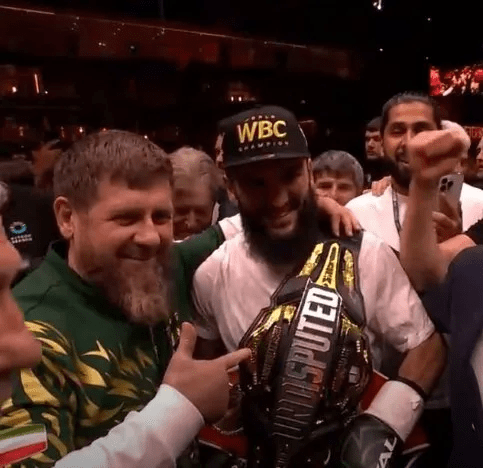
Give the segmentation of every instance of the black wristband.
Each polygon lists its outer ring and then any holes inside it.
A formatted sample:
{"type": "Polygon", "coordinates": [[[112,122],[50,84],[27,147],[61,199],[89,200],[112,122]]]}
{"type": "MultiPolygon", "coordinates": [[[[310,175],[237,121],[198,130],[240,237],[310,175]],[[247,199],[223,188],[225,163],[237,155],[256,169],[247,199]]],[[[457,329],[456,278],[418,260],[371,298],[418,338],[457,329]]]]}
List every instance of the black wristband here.
{"type": "Polygon", "coordinates": [[[399,376],[394,379],[393,380],[401,382],[409,386],[410,387],[420,395],[424,402],[428,401],[429,396],[419,385],[412,381],[403,377],[399,376]]]}

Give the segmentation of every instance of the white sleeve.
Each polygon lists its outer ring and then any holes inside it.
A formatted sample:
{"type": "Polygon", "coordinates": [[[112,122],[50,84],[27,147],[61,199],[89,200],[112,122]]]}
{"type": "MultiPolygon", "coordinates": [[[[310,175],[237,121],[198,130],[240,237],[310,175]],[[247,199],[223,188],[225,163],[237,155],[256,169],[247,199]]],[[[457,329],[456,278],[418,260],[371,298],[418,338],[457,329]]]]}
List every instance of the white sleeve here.
{"type": "Polygon", "coordinates": [[[219,225],[223,233],[226,241],[232,238],[242,231],[242,226],[240,213],[231,217],[222,219],[219,223],[219,225]]]}
{"type": "Polygon", "coordinates": [[[396,349],[401,352],[405,352],[418,346],[431,336],[434,331],[434,326],[426,312],[418,295],[412,286],[398,259],[390,247],[372,233],[364,232],[359,258],[360,286],[363,294],[368,328],[377,336],[386,340],[396,349]]]}
{"type": "Polygon", "coordinates": [[[221,337],[211,303],[212,297],[212,291],[216,291],[217,271],[219,266],[218,259],[218,251],[216,251],[204,261],[196,271],[193,280],[192,297],[195,308],[194,324],[196,328],[199,337],[208,340],[219,340],[221,337]]]}
{"type": "Polygon", "coordinates": [[[56,463],[53,468],[170,468],[176,466],[176,459],[196,436],[204,424],[203,417],[195,406],[179,392],[168,385],[162,385],[154,399],[141,411],[129,413],[123,422],[115,427],[104,437],[98,439],[88,446],[70,453],[56,463]]]}

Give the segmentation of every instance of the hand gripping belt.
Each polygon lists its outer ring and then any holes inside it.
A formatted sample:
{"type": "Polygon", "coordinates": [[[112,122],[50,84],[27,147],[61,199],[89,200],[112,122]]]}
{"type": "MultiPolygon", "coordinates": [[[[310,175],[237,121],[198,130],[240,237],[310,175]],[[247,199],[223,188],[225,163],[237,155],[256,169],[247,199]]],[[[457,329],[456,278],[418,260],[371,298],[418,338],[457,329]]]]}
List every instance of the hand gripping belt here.
{"type": "MultiPolygon", "coordinates": [[[[245,432],[249,440],[249,466],[281,468],[292,466],[309,466],[310,455],[314,450],[320,454],[322,445],[329,446],[323,459],[330,460],[330,441],[353,419],[362,394],[369,380],[372,370],[369,348],[363,329],[365,325],[364,305],[359,287],[357,264],[362,235],[354,239],[327,240],[316,245],[300,272],[287,278],[272,296],[271,305],[261,312],[240,342],[240,347],[249,347],[252,351],[252,360],[240,366],[240,381],[243,397],[242,407],[245,432]]],[[[317,466],[327,466],[319,462],[317,466]]]]}

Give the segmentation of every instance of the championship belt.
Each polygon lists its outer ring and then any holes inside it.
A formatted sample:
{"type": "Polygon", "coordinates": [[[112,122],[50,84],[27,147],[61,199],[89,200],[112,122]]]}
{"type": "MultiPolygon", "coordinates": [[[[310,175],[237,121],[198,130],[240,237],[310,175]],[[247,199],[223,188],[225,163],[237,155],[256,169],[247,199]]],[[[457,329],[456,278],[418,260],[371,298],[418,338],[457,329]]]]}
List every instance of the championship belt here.
{"type": "MultiPolygon", "coordinates": [[[[288,466],[328,467],[334,458],[333,450],[338,444],[337,438],[360,409],[365,409],[387,379],[372,369],[369,345],[363,331],[365,324],[365,310],[359,286],[357,263],[363,234],[351,239],[327,240],[316,245],[308,259],[298,273],[287,278],[272,296],[270,306],[262,310],[241,340],[239,347],[252,349],[250,361],[240,364],[238,384],[237,375],[232,375],[231,414],[215,425],[205,427],[200,434],[200,442],[225,454],[224,463],[209,466],[244,467],[247,461],[249,466],[284,468],[288,466]],[[236,399],[240,402],[243,414],[236,418],[236,399]]],[[[424,433],[417,427],[407,440],[406,449],[426,447],[424,433]]]]}
{"type": "MultiPolygon", "coordinates": [[[[297,275],[287,278],[272,297],[271,306],[261,312],[241,341],[240,346],[252,349],[252,360],[240,365],[240,382],[243,393],[244,428],[247,435],[255,444],[248,445],[253,451],[248,458],[256,465],[284,468],[296,457],[305,452],[310,445],[316,442],[321,459],[313,462],[319,466],[327,466],[331,458],[332,439],[352,420],[371,374],[372,368],[368,343],[362,331],[365,324],[364,304],[359,289],[356,264],[361,240],[361,235],[355,240],[330,240],[316,245],[307,261],[297,275]],[[327,441],[327,447],[322,447],[320,441],[327,441]]],[[[308,467],[307,460],[303,456],[299,461],[308,467]]]]}

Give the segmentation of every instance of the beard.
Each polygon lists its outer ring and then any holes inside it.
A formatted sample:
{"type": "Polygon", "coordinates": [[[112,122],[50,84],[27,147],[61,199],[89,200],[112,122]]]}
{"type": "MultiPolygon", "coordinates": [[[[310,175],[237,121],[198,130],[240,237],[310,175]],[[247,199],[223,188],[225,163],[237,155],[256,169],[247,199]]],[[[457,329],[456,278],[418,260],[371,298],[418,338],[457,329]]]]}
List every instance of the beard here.
{"type": "Polygon", "coordinates": [[[111,303],[121,309],[131,322],[152,326],[169,318],[170,302],[170,282],[171,272],[170,251],[165,254],[159,255],[150,260],[141,262],[133,261],[124,261],[113,264],[105,265],[89,275],[88,279],[101,289],[111,303]]]}
{"type": "MultiPolygon", "coordinates": [[[[261,216],[248,213],[239,203],[239,207],[243,228],[249,249],[253,256],[275,267],[280,266],[295,265],[306,260],[317,241],[319,230],[318,216],[315,193],[311,188],[306,198],[298,204],[297,217],[296,226],[291,234],[281,237],[271,235],[261,221],[261,216]]],[[[297,209],[297,207],[292,207],[292,209],[297,209]]]]}
{"type": "Polygon", "coordinates": [[[405,189],[409,189],[410,184],[412,175],[408,166],[403,165],[402,163],[398,161],[396,155],[396,160],[394,160],[387,158],[389,172],[392,177],[397,184],[401,187],[405,189]]]}

